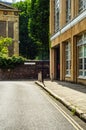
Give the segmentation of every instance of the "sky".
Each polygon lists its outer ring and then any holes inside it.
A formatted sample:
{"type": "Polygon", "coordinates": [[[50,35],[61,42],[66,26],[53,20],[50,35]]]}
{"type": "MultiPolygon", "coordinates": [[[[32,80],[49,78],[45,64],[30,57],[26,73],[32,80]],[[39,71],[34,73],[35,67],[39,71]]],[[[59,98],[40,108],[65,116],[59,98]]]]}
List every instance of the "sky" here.
{"type": "MultiPolygon", "coordinates": [[[[1,1],[12,2],[12,0],[11,0],[3,0],[1,1]]],[[[15,0],[16,2],[20,1],[24,1],[22,0],[15,0]]]]}

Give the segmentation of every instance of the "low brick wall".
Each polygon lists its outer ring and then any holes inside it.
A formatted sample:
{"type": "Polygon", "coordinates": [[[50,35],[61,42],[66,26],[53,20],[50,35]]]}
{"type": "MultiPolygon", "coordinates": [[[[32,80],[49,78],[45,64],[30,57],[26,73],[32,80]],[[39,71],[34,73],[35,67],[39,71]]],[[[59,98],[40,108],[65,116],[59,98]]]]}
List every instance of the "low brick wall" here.
{"type": "Polygon", "coordinates": [[[42,70],[43,71],[43,75],[45,79],[49,78],[49,61],[28,61],[24,62],[24,64],[22,64],[18,66],[17,66],[13,69],[0,69],[0,80],[20,80],[27,79],[25,80],[30,79],[38,79],[38,72],[39,74],[42,70]]]}

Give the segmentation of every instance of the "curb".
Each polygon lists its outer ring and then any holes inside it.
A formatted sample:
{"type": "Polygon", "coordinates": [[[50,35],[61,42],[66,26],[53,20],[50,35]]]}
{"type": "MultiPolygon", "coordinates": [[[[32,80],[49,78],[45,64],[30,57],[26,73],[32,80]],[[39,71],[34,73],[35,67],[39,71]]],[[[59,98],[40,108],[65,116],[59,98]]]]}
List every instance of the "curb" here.
{"type": "Polygon", "coordinates": [[[86,114],[84,113],[82,113],[84,112],[72,105],[63,98],[58,96],[58,95],[54,93],[49,89],[45,86],[43,85],[44,84],[38,81],[35,81],[35,83],[41,87],[46,91],[57,100],[63,104],[65,106],[71,111],[74,111],[74,115],[75,114],[81,119],[85,122],[86,122],[86,114]]]}

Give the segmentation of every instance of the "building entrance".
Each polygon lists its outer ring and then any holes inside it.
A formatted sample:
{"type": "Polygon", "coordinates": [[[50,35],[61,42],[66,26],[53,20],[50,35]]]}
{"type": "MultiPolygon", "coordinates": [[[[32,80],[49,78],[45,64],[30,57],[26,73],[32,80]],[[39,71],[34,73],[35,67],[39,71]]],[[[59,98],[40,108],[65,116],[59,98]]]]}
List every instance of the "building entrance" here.
{"type": "Polygon", "coordinates": [[[59,80],[60,80],[60,44],[56,49],[56,79],[59,80]]]}

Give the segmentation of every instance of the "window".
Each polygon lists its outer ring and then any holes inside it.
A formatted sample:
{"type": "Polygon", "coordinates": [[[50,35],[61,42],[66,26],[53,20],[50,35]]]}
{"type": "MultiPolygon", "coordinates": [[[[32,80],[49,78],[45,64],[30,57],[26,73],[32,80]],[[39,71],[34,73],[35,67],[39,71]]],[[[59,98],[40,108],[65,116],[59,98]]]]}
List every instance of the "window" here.
{"type": "Polygon", "coordinates": [[[79,70],[78,69],[79,73],[79,77],[86,77],[86,33],[83,34],[79,36],[77,41],[78,51],[78,56],[79,68],[78,66],[79,70]]]}
{"type": "Polygon", "coordinates": [[[8,21],[8,37],[14,38],[14,22],[10,21],[8,21]]]}
{"type": "Polygon", "coordinates": [[[86,9],[86,0],[79,0],[79,12],[84,11],[82,10],[86,9]]]}
{"type": "Polygon", "coordinates": [[[59,0],[55,0],[55,31],[56,33],[59,29],[59,0]]]}
{"type": "Polygon", "coordinates": [[[71,0],[66,0],[66,22],[68,22],[71,18],[71,0]]]}
{"type": "Polygon", "coordinates": [[[0,21],[0,36],[6,37],[6,21],[0,21]]]}
{"type": "Polygon", "coordinates": [[[71,65],[71,61],[70,48],[70,43],[69,40],[66,44],[65,49],[65,53],[66,65],[66,76],[70,76],[71,65]]]}

